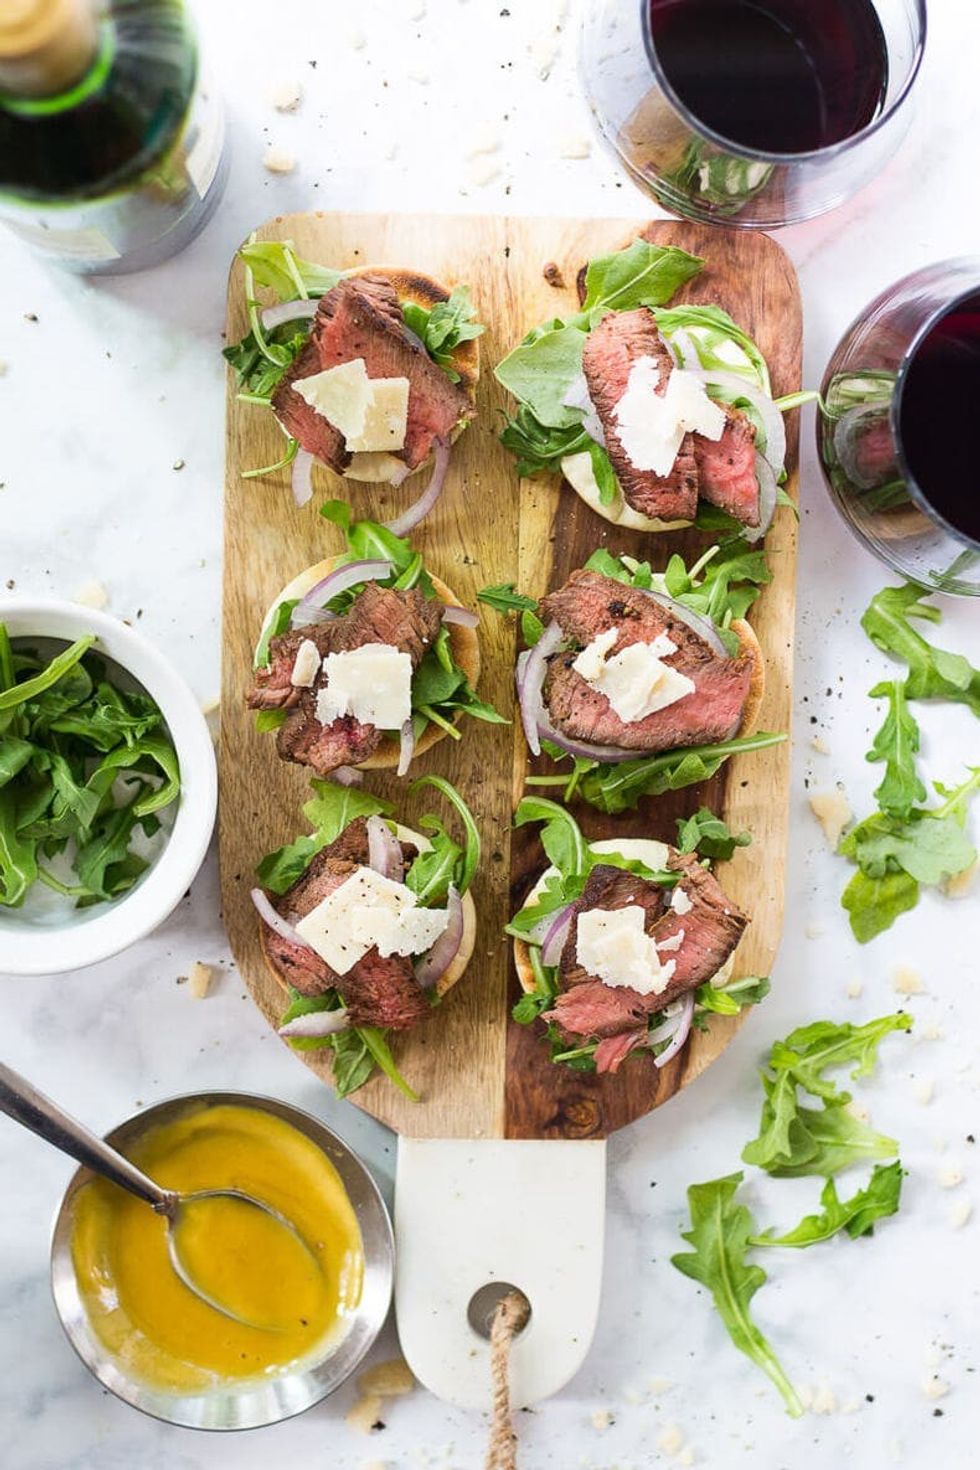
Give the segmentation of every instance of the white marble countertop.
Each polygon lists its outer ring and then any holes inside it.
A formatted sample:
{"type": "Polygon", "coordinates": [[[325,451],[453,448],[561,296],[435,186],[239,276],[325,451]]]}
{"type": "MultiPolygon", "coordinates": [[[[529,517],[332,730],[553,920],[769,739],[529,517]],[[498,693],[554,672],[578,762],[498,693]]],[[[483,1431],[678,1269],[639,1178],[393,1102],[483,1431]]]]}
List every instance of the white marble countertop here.
{"type": "MultiPolygon", "coordinates": [[[[953,1228],[954,1206],[980,1197],[978,1075],[977,902],[925,898],[917,911],[864,951],[853,942],[837,903],[846,875],[808,811],[805,791],[844,782],[857,810],[866,810],[878,776],[862,759],[877,712],[865,693],[887,668],[857,628],[859,614],[886,574],[845,532],[823,490],[805,421],[795,734],[787,924],[771,997],[712,1071],[666,1109],[613,1138],[610,1149],[610,1211],[603,1314],[587,1364],[564,1394],[519,1419],[525,1468],[620,1470],[671,1462],[656,1445],[671,1423],[704,1466],[805,1470],[850,1458],[866,1470],[933,1460],[955,1470],[974,1462],[977,1421],[978,1220],[953,1228]],[[755,1308],[794,1379],[828,1386],[848,1411],[790,1421],[766,1383],[733,1349],[706,1301],[670,1267],[688,1183],[731,1171],[756,1122],[755,1066],[768,1041],[815,1016],[867,1018],[897,1006],[892,971],[902,961],[922,971],[924,992],[910,998],[920,1036],[887,1045],[881,1075],[861,1091],[878,1125],[900,1138],[908,1177],[901,1215],[868,1240],[779,1257],[755,1308]],[[941,1402],[928,1399],[921,1384],[934,1371],[950,1386],[941,1402]],[[940,1188],[940,1170],[957,1166],[966,1178],[956,1190],[940,1188]],[[924,1082],[935,1081],[934,1101],[916,1100],[924,1082]],[[610,1427],[595,1428],[594,1411],[611,1410],[610,1427]]],[[[203,701],[218,690],[223,367],[219,354],[226,269],[236,243],[265,215],[300,208],[651,214],[650,208],[598,147],[584,160],[561,157],[589,128],[574,76],[574,31],[554,6],[525,0],[366,0],[341,7],[245,0],[199,8],[212,67],[228,99],[234,154],[230,189],[216,219],[184,256],[142,276],[89,283],[48,271],[0,238],[0,609],[7,589],[72,596],[91,577],[107,586],[111,611],[133,619],[177,661],[203,701]],[[488,131],[502,140],[497,177],[468,185],[470,147],[488,131]],[[301,109],[286,117],[269,105],[270,84],[296,75],[304,82],[301,109]],[[270,140],[296,152],[296,172],[273,178],[261,165],[270,140]]],[[[70,1166],[11,1125],[0,1123],[0,1416],[5,1470],[251,1470],[270,1465],[470,1470],[482,1463],[486,1423],[419,1392],[391,1406],[386,1429],[368,1439],[344,1425],[353,1387],[295,1422],[254,1434],[214,1438],[151,1423],[101,1391],[73,1356],[49,1304],[46,1232],[70,1166]]],[[[390,1178],[394,1142],[380,1127],[330,1097],[269,1033],[236,977],[222,932],[213,859],[168,924],[128,954],[73,977],[2,981],[3,1057],[101,1129],[143,1104],[188,1089],[237,1086],[279,1095],[324,1116],[390,1178]],[[212,996],[196,1005],[175,982],[199,958],[221,969],[212,996]]],[[[846,323],[880,287],[925,262],[977,250],[980,215],[974,178],[980,111],[973,60],[980,49],[980,14],[965,0],[933,4],[932,33],[913,130],[900,155],[871,189],[835,215],[780,236],[800,271],[806,314],[806,381],[814,384],[846,323]]],[[[948,780],[980,749],[980,730],[964,708],[926,710],[924,758],[929,777],[948,780]]],[[[977,653],[977,608],[945,603],[944,644],[977,653]]],[[[780,1187],[770,1208],[788,1221],[813,1206],[814,1181],[780,1187]]]]}

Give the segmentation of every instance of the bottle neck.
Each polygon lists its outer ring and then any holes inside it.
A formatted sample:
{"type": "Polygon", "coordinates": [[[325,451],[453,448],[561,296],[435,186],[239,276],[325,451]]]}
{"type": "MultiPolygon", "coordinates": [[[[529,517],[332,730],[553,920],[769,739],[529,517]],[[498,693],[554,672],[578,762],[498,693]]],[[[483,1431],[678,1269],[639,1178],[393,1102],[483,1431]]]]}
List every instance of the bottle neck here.
{"type": "Polygon", "coordinates": [[[0,95],[10,102],[20,100],[29,105],[57,97],[75,88],[91,70],[98,59],[100,47],[100,5],[97,0],[3,0],[0,4],[0,95]]]}

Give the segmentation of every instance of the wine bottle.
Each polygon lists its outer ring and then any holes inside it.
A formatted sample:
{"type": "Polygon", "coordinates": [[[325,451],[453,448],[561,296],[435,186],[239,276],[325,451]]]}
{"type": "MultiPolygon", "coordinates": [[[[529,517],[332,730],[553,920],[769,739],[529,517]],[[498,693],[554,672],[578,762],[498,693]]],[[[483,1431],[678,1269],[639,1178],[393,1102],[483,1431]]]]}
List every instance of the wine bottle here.
{"type": "Polygon", "coordinates": [[[196,40],[183,0],[0,0],[0,219],[45,256],[70,270],[87,273],[120,273],[153,265],[182,249],[202,229],[219,201],[227,175],[223,112],[219,100],[201,78],[196,40]]]}

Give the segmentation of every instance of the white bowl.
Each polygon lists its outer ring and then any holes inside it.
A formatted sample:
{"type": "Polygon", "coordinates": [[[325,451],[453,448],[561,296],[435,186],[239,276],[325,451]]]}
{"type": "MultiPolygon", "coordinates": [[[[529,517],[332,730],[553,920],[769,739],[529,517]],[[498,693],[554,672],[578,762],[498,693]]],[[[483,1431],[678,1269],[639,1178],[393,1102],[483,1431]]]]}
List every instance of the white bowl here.
{"type": "Polygon", "coordinates": [[[0,971],[24,975],[63,973],[103,960],[147,935],[173,911],[202,865],[214,825],[217,797],[217,772],[213,743],[203,713],[193,693],[171,664],[145,639],[113,616],[75,604],[51,599],[14,598],[0,603],[0,618],[13,640],[29,637],[70,641],[94,633],[93,649],[124,669],[153,699],[161,711],[178,756],[182,786],[173,827],[161,852],[134,888],[120,898],[77,911],[69,907],[41,921],[19,909],[0,906],[0,971]]]}

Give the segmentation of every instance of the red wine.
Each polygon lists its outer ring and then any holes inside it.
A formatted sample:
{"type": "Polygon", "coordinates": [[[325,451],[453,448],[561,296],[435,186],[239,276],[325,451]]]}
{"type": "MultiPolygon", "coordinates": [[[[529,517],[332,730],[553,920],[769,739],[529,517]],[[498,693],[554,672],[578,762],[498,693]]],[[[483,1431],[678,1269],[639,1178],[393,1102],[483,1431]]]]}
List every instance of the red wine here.
{"type": "Polygon", "coordinates": [[[915,351],[906,370],[899,408],[899,436],[910,474],[924,496],[947,523],[980,544],[980,496],[976,494],[977,460],[973,437],[980,398],[980,293],[957,304],[932,328],[915,351]]]}
{"type": "Polygon", "coordinates": [[[650,36],[660,65],[677,98],[697,120],[732,143],[774,154],[810,152],[831,146],[856,134],[873,121],[882,108],[888,81],[888,53],[884,34],[872,0],[649,0],[650,36]]]}

